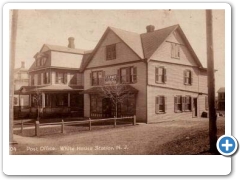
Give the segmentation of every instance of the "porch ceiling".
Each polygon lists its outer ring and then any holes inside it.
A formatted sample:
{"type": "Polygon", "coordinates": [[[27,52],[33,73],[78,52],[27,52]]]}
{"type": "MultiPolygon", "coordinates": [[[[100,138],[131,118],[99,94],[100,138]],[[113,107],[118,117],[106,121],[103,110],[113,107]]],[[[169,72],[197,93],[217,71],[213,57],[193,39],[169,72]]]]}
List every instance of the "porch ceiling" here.
{"type": "Polygon", "coordinates": [[[17,95],[25,95],[38,92],[50,92],[67,91],[79,91],[83,90],[83,86],[76,86],[60,85],[49,85],[47,86],[23,86],[18,90],[14,91],[14,94],[17,95]]]}

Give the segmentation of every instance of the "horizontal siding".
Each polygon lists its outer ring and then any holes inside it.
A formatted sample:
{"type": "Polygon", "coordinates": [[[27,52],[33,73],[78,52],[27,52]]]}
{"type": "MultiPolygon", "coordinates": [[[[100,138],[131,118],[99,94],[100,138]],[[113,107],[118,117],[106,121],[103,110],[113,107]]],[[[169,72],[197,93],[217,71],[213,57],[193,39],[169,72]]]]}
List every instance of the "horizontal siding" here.
{"type": "MultiPolygon", "coordinates": [[[[195,116],[193,111],[189,112],[183,112],[175,113],[174,110],[174,96],[178,95],[185,96],[189,95],[193,98],[198,98],[198,116],[200,117],[203,111],[207,111],[205,109],[205,96],[203,95],[198,95],[197,93],[181,92],[183,91],[172,90],[155,87],[148,86],[147,88],[148,100],[147,104],[148,108],[147,113],[148,119],[148,123],[153,123],[165,121],[182,120],[191,119],[195,116]],[[155,97],[161,95],[162,95],[166,97],[166,101],[165,103],[166,105],[165,110],[166,108],[166,113],[162,113],[156,114],[155,109],[155,97]]],[[[193,100],[192,98],[192,102],[193,104],[193,100]]]]}
{"type": "Polygon", "coordinates": [[[188,91],[201,92],[206,93],[207,79],[203,77],[201,77],[201,84],[199,82],[199,76],[202,76],[199,71],[198,68],[194,67],[184,66],[175,64],[171,64],[162,62],[150,61],[148,67],[148,84],[151,85],[161,86],[169,88],[175,88],[188,91]],[[159,83],[161,84],[156,83],[155,78],[155,68],[161,66],[162,66],[166,68],[166,74],[167,78],[166,83],[159,83]],[[185,85],[184,82],[184,71],[187,70],[191,70],[193,80],[192,85],[185,85]],[[200,85],[201,85],[201,89],[200,90],[200,85]]]}
{"type": "Polygon", "coordinates": [[[87,67],[87,68],[94,67],[109,65],[120,63],[133,61],[141,59],[123,42],[123,41],[112,32],[110,31],[103,41],[96,53],[87,67]],[[116,59],[112,60],[106,60],[106,45],[116,44],[116,59]]]}

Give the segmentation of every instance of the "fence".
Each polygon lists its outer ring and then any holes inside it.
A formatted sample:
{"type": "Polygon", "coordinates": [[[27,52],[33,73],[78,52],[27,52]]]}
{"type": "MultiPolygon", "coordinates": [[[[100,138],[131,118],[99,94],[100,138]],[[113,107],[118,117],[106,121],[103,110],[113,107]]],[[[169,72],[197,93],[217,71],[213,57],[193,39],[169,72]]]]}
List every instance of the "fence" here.
{"type": "Polygon", "coordinates": [[[46,126],[50,126],[52,125],[56,126],[57,125],[61,126],[61,133],[64,133],[65,131],[65,126],[70,125],[88,124],[89,129],[91,132],[92,128],[92,124],[96,123],[97,122],[101,122],[112,121],[113,123],[114,128],[116,128],[117,124],[117,120],[131,120],[133,125],[136,125],[136,117],[135,115],[133,116],[117,118],[115,116],[114,118],[100,119],[92,119],[81,121],[72,121],[64,122],[64,120],[61,121],[63,122],[46,123],[39,123],[39,121],[36,121],[35,124],[35,136],[40,136],[40,127],[46,126]]]}

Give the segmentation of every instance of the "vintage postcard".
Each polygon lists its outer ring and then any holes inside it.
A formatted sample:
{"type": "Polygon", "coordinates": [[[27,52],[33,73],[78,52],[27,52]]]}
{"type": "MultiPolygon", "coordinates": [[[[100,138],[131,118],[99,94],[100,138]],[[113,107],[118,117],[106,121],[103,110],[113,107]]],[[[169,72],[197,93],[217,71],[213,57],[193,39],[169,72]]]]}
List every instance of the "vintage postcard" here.
{"type": "MultiPolygon", "coordinates": [[[[161,155],[201,155],[205,158],[222,158],[216,146],[217,139],[226,133],[226,129],[225,96],[226,76],[226,30],[227,22],[231,19],[226,19],[229,9],[227,5],[216,8],[194,8],[176,9],[176,6],[161,9],[140,7],[134,8],[130,5],[128,9],[122,8],[116,9],[110,5],[108,9],[92,8],[88,5],[83,8],[56,8],[49,9],[32,7],[28,8],[6,8],[10,27],[10,51],[9,64],[10,68],[9,111],[9,155],[12,159],[17,155],[68,155],[88,155],[76,157],[92,158],[99,157],[90,155],[119,155],[118,159],[125,155],[155,155],[166,158],[161,155]]],[[[232,148],[226,143],[227,148],[232,148]]]]}

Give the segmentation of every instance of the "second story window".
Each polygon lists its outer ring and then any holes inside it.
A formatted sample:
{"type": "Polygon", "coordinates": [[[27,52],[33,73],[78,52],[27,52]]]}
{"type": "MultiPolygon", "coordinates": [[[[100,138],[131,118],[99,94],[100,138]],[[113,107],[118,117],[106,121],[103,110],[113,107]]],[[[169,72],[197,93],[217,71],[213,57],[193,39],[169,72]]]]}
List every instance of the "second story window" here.
{"type": "Polygon", "coordinates": [[[135,67],[124,67],[126,68],[121,68],[120,71],[119,75],[120,77],[120,82],[123,84],[132,83],[136,83],[137,81],[137,68],[135,67]]]}
{"type": "Polygon", "coordinates": [[[44,72],[43,75],[43,80],[44,84],[49,84],[50,82],[50,76],[49,72],[44,72]]]}
{"type": "Polygon", "coordinates": [[[31,85],[32,86],[34,86],[34,75],[30,75],[31,85]]]}
{"type": "Polygon", "coordinates": [[[184,84],[187,85],[192,85],[192,72],[189,70],[185,70],[184,73],[184,84]]]}
{"type": "Polygon", "coordinates": [[[56,83],[61,84],[66,84],[67,82],[67,73],[57,72],[56,73],[56,83]]]}
{"type": "Polygon", "coordinates": [[[70,76],[70,84],[74,85],[77,84],[77,73],[71,73],[70,76]]]}
{"type": "Polygon", "coordinates": [[[116,44],[114,44],[106,46],[106,60],[111,60],[116,59],[116,44]]]}
{"type": "Polygon", "coordinates": [[[38,76],[38,85],[41,85],[41,73],[39,73],[38,76]]]}
{"type": "Polygon", "coordinates": [[[166,68],[162,67],[156,67],[155,70],[155,82],[158,83],[165,83],[166,81],[167,76],[166,75],[166,68]]]}
{"type": "Polygon", "coordinates": [[[95,71],[91,73],[91,78],[92,86],[100,85],[103,84],[103,71],[95,71]]]}
{"type": "Polygon", "coordinates": [[[180,59],[180,45],[175,43],[171,43],[171,57],[173,58],[180,59]]]}

